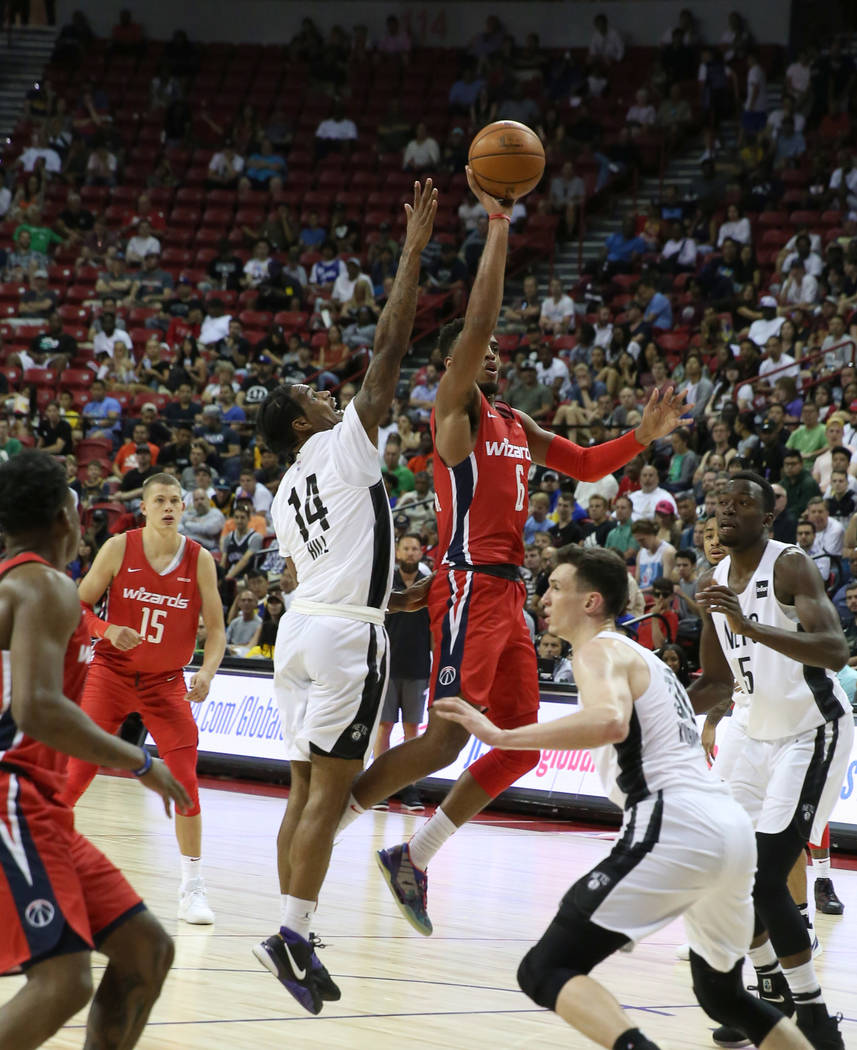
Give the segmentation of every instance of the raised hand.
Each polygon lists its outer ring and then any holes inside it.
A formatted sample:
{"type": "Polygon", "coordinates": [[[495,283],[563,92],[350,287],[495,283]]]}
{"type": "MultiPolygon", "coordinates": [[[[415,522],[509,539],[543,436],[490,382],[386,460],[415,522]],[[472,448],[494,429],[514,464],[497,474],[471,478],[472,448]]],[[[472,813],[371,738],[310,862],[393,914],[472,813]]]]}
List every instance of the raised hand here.
{"type": "Polygon", "coordinates": [[[686,392],[675,394],[673,387],[669,387],[662,395],[657,388],[653,389],[646,404],[641,422],[636,431],[639,442],[645,445],[668,435],[680,425],[692,421],[687,415],[693,405],[686,403],[686,392]]]}
{"type": "Polygon", "coordinates": [[[511,217],[515,201],[502,201],[495,198],[482,189],[469,165],[465,169],[469,187],[476,198],[489,215],[501,212],[511,217]]]}
{"type": "Polygon", "coordinates": [[[437,207],[438,195],[431,178],[427,178],[423,187],[418,181],[414,185],[414,200],[413,205],[406,203],[404,205],[407,218],[406,239],[406,245],[419,253],[425,248],[431,238],[437,207]]]}

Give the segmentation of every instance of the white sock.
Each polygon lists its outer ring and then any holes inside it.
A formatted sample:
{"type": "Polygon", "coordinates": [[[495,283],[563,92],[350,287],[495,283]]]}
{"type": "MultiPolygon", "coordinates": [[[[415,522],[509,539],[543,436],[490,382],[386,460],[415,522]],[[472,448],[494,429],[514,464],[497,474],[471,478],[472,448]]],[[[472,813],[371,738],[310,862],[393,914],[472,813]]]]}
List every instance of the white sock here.
{"type": "Polygon", "coordinates": [[[429,862],[452,834],[457,830],[457,826],[447,816],[439,806],[434,815],[426,821],[408,842],[410,859],[415,866],[424,871],[429,862]]]}
{"type": "Polygon", "coordinates": [[[812,867],[816,878],[830,879],[831,861],[829,856],[823,859],[813,857],[812,862],[812,867]]]}
{"type": "Polygon", "coordinates": [[[757,973],[768,975],[775,973],[780,972],[781,968],[777,957],[770,940],[768,939],[761,945],[755,948],[750,947],[748,954],[750,961],[757,973]]]}
{"type": "Polygon", "coordinates": [[[316,908],[317,901],[304,900],[288,895],[282,895],[281,902],[281,925],[298,934],[305,939],[308,939],[312,918],[316,908]]]}
{"type": "Polygon", "coordinates": [[[355,820],[366,810],[357,801],[352,793],[349,798],[335,834],[336,838],[355,820]]]}
{"type": "Polygon", "coordinates": [[[800,1007],[812,1004],[823,1004],[824,1000],[814,968],[812,960],[792,968],[784,968],[784,973],[796,1005],[800,1007]]]}
{"type": "Polygon", "coordinates": [[[184,855],[180,855],[182,879],[182,888],[186,887],[188,883],[201,878],[201,858],[197,857],[189,857],[184,855]]]}

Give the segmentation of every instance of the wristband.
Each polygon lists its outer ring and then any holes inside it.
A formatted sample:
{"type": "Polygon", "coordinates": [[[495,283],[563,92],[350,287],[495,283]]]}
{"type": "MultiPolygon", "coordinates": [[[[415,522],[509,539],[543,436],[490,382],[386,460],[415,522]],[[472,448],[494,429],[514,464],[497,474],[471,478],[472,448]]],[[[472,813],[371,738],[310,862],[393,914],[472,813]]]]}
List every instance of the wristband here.
{"type": "Polygon", "coordinates": [[[488,220],[502,219],[511,224],[511,217],[504,213],[493,213],[488,216],[488,220]]]}
{"type": "Polygon", "coordinates": [[[132,775],[139,778],[145,775],[151,769],[153,761],[151,754],[145,748],[141,748],[144,755],[144,763],[137,769],[131,770],[132,775]]]}

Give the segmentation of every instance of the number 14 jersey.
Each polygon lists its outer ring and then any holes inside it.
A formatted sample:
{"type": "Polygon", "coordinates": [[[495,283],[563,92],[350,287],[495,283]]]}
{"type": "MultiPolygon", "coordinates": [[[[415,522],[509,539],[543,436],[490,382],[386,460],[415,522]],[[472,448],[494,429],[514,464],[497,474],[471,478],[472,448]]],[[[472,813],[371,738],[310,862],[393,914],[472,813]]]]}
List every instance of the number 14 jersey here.
{"type": "Polygon", "coordinates": [[[142,528],[127,532],[123,561],[108,590],[105,618],[111,624],[133,628],[143,636],[143,643],[123,653],[104,638],[96,641],[93,662],[105,664],[122,673],[156,673],[181,670],[191,660],[195,646],[201,602],[197,578],[197,566],[200,549],[199,543],[184,537],[172,563],[163,573],[156,572],[147,560],[143,547],[142,528]]]}
{"type": "Polygon", "coordinates": [[[392,516],[382,476],[378,450],[369,439],[352,400],[346,408],[341,421],[331,429],[314,434],[300,447],[295,461],[280,482],[270,513],[282,556],[293,559],[298,583],[293,597],[326,604],[386,609],[392,582],[394,562],[392,516]]]}

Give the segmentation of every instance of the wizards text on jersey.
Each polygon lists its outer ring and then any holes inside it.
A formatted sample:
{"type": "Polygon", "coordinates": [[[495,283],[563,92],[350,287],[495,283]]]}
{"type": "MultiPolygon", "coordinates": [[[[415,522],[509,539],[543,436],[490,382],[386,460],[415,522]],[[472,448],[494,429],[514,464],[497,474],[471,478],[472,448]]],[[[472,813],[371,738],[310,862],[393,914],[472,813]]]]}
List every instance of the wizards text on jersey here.
{"type": "Polygon", "coordinates": [[[485,445],[486,454],[489,456],[502,456],[508,458],[531,461],[531,455],[530,450],[527,444],[517,445],[509,441],[508,437],[504,437],[502,441],[494,441],[486,440],[485,445]]]}
{"type": "Polygon", "coordinates": [[[189,599],[179,596],[164,595],[148,591],[141,586],[136,588],[123,587],[123,598],[133,600],[152,605],[164,605],[171,608],[184,609],[188,607],[189,599]]]}

